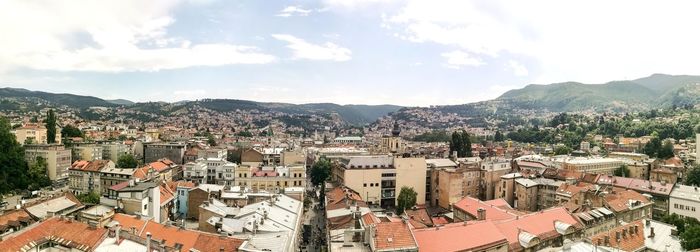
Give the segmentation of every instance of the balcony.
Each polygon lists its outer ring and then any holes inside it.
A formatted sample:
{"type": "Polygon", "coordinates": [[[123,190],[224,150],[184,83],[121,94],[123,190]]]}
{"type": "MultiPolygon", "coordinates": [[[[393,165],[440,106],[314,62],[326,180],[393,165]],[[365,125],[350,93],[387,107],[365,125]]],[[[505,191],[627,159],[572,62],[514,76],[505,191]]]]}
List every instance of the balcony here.
{"type": "Polygon", "coordinates": [[[389,199],[394,198],[396,197],[394,189],[390,189],[388,190],[382,190],[381,194],[381,198],[384,199],[389,199]]]}

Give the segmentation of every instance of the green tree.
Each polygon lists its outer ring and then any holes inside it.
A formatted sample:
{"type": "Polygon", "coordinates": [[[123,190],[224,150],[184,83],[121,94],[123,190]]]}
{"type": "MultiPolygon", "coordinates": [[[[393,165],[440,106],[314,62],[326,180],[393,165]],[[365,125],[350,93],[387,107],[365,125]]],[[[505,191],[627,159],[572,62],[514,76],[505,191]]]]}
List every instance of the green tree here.
{"type": "Polygon", "coordinates": [[[686,185],[696,186],[700,186],[700,166],[696,165],[690,169],[686,175],[685,182],[686,185]]]}
{"type": "Polygon", "coordinates": [[[50,185],[51,182],[48,176],[47,169],[48,164],[43,157],[37,157],[36,161],[30,166],[29,171],[29,176],[30,180],[29,189],[32,190],[37,190],[50,185]]]}
{"type": "Polygon", "coordinates": [[[468,133],[464,131],[456,131],[452,133],[450,143],[450,155],[456,152],[458,157],[470,157],[472,153],[471,152],[471,141],[470,137],[468,133]]]}
{"type": "Polygon", "coordinates": [[[496,142],[500,142],[504,141],[504,136],[500,131],[496,131],[494,138],[494,139],[496,142]]]}
{"type": "Polygon", "coordinates": [[[124,154],[119,156],[116,166],[119,168],[136,168],[138,165],[138,163],[134,156],[131,154],[124,154]]]}
{"type": "Polygon", "coordinates": [[[85,204],[99,204],[100,199],[100,195],[93,191],[91,191],[91,192],[83,194],[77,195],[76,198],[81,202],[85,204]]]}
{"type": "Polygon", "coordinates": [[[15,135],[10,132],[11,126],[8,120],[4,117],[0,117],[0,193],[6,193],[12,190],[19,189],[27,189],[28,183],[28,166],[24,158],[24,149],[17,141],[15,135]]]}
{"type": "Polygon", "coordinates": [[[571,153],[572,151],[572,149],[570,147],[566,146],[557,146],[554,150],[555,155],[567,155],[571,153]]]}
{"type": "Polygon", "coordinates": [[[246,130],[244,131],[238,132],[236,135],[243,137],[252,137],[253,135],[252,133],[246,130]]]}
{"type": "Polygon", "coordinates": [[[614,170],[613,174],[614,176],[625,177],[629,177],[630,175],[630,170],[626,164],[623,164],[618,168],[615,170],[614,170]]]}
{"type": "Polygon", "coordinates": [[[242,151],[241,149],[234,149],[236,150],[232,150],[228,151],[227,156],[227,161],[235,163],[241,163],[241,159],[242,151]]]}
{"type": "Polygon", "coordinates": [[[329,160],[324,157],[322,157],[312,166],[311,173],[311,181],[314,186],[317,186],[321,184],[327,180],[330,175],[331,164],[329,160]]]}
{"type": "Polygon", "coordinates": [[[414,190],[414,189],[409,187],[403,186],[401,189],[397,199],[397,214],[401,214],[406,210],[404,209],[409,209],[415,206],[417,198],[417,194],[414,190]]]}
{"type": "Polygon", "coordinates": [[[47,113],[46,123],[47,135],[47,143],[52,144],[50,143],[55,143],[56,133],[56,116],[52,108],[47,113]]]}
{"type": "Polygon", "coordinates": [[[66,125],[66,126],[62,128],[61,133],[63,137],[83,137],[83,134],[80,129],[72,125],[66,125]]]}
{"type": "Polygon", "coordinates": [[[661,140],[659,138],[657,134],[653,134],[655,135],[652,135],[652,139],[643,147],[643,152],[650,157],[658,157],[658,153],[662,146],[661,140]]]}
{"type": "Polygon", "coordinates": [[[674,157],[673,147],[674,149],[674,147],[672,142],[668,140],[663,143],[662,147],[658,150],[657,157],[661,159],[668,159],[674,157]]]}
{"type": "Polygon", "coordinates": [[[217,143],[214,137],[212,136],[214,135],[209,134],[207,138],[207,143],[211,146],[216,146],[217,144],[217,143]]]}
{"type": "Polygon", "coordinates": [[[681,246],[686,250],[691,250],[695,249],[700,248],[700,225],[694,225],[689,227],[688,228],[687,226],[685,231],[680,235],[681,241],[681,246]]]}

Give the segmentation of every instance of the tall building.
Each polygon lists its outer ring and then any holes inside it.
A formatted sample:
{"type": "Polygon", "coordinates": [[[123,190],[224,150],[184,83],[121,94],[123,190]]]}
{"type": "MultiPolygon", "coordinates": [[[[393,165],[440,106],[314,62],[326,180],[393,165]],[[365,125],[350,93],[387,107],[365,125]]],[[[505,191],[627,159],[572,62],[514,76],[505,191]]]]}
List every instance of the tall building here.
{"type": "Polygon", "coordinates": [[[68,180],[68,171],[71,166],[71,150],[67,150],[62,144],[42,144],[40,145],[25,145],[25,160],[31,165],[40,157],[44,159],[47,163],[47,173],[51,181],[62,180],[68,180]]]}
{"type": "Polygon", "coordinates": [[[170,160],[179,165],[183,164],[186,148],[186,144],[182,143],[144,143],[143,148],[144,153],[143,155],[145,164],[147,163],[158,161],[159,159],[166,158],[170,160]]]}
{"type": "Polygon", "coordinates": [[[94,143],[73,143],[71,147],[72,151],[72,157],[73,161],[82,160],[92,161],[97,160],[102,160],[103,155],[103,151],[102,146],[94,143]]]}
{"type": "Polygon", "coordinates": [[[105,143],[101,145],[102,149],[102,159],[106,160],[110,160],[116,163],[118,160],[120,156],[130,153],[128,146],[122,143],[105,143]]]}

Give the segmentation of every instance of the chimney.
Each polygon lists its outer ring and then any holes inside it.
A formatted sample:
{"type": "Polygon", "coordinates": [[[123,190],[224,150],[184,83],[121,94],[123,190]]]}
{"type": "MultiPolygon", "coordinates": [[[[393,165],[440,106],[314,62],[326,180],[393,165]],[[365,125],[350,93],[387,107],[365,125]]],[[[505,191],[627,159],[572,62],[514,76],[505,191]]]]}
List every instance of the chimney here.
{"type": "Polygon", "coordinates": [[[654,227],[650,227],[650,233],[649,238],[654,238],[655,236],[654,227]]]}
{"type": "Polygon", "coordinates": [[[115,244],[119,244],[120,235],[121,231],[121,225],[119,224],[117,224],[115,229],[115,244]]]}
{"type": "Polygon", "coordinates": [[[220,247],[219,251],[222,252],[226,251],[224,250],[226,249],[222,246],[223,247],[220,247]]]}
{"type": "Polygon", "coordinates": [[[623,228],[622,233],[622,237],[625,238],[627,237],[627,229],[623,228]]]}
{"type": "Polygon", "coordinates": [[[146,237],[146,251],[149,252],[151,250],[151,246],[152,236],[150,232],[147,232],[146,237]]]}
{"type": "Polygon", "coordinates": [[[616,231],[615,233],[616,241],[619,243],[621,239],[621,235],[620,231],[616,231]]]}
{"type": "Polygon", "coordinates": [[[639,229],[638,231],[639,226],[637,225],[635,225],[634,228],[634,233],[637,234],[638,234],[638,233],[639,229]]]}
{"type": "Polygon", "coordinates": [[[478,208],[477,213],[477,220],[481,220],[479,221],[485,220],[486,216],[486,212],[485,212],[486,210],[482,208],[478,208]]]}
{"type": "Polygon", "coordinates": [[[608,235],[607,234],[604,238],[604,242],[605,246],[609,246],[610,244],[610,239],[608,235]]]}
{"type": "Polygon", "coordinates": [[[131,227],[131,234],[136,235],[136,227],[131,227]]]}

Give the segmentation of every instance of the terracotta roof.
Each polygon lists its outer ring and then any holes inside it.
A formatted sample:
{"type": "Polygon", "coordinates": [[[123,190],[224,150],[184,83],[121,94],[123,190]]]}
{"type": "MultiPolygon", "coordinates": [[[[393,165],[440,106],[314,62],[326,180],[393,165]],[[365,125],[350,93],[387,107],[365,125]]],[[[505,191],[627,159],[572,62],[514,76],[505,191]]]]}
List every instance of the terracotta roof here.
{"type": "Polygon", "coordinates": [[[433,224],[436,225],[444,225],[450,223],[448,219],[445,217],[441,216],[439,217],[433,217],[432,220],[433,224]]]}
{"type": "Polygon", "coordinates": [[[499,220],[512,218],[516,216],[516,214],[510,213],[496,206],[502,204],[498,202],[495,206],[471,197],[467,197],[453,204],[455,209],[458,209],[467,213],[473,218],[477,218],[478,214],[477,212],[479,208],[483,208],[486,212],[486,220],[499,220]]]}
{"type": "Polygon", "coordinates": [[[174,164],[173,162],[168,159],[160,159],[160,160],[153,162],[149,163],[148,166],[154,169],[159,172],[162,172],[171,168],[170,165],[174,164]]]}
{"type": "Polygon", "coordinates": [[[409,224],[402,221],[396,222],[386,222],[374,224],[376,228],[375,240],[376,246],[376,250],[389,249],[396,249],[394,250],[417,248],[416,240],[414,238],[411,232],[409,224]]]}
{"type": "Polygon", "coordinates": [[[610,229],[606,232],[600,233],[591,237],[591,241],[593,244],[603,246],[621,249],[623,251],[638,251],[641,249],[645,248],[645,243],[644,226],[642,220],[638,220],[628,224],[610,229]],[[605,237],[608,236],[609,245],[605,245],[605,237]],[[620,241],[617,240],[617,233],[620,232],[620,241]],[[634,227],[637,226],[636,233],[634,227]]]}
{"type": "Polygon", "coordinates": [[[619,188],[630,189],[640,192],[644,193],[648,193],[660,195],[670,195],[673,185],[672,183],[664,183],[640,179],[619,177],[613,176],[601,175],[597,182],[599,184],[612,185],[619,188]]]}
{"type": "Polygon", "coordinates": [[[379,223],[382,221],[371,212],[369,212],[361,216],[361,218],[363,223],[367,226],[373,224],[379,223]]]}
{"type": "Polygon", "coordinates": [[[126,187],[128,187],[129,183],[129,181],[125,181],[118,184],[114,185],[109,188],[111,190],[118,191],[126,187]]]}
{"type": "Polygon", "coordinates": [[[153,239],[160,241],[165,240],[165,245],[169,247],[174,247],[176,243],[182,244],[181,251],[190,251],[191,248],[201,251],[218,251],[222,246],[227,251],[236,251],[231,248],[237,248],[242,244],[243,240],[227,237],[219,237],[218,235],[210,234],[192,230],[182,229],[172,226],[165,226],[161,224],[137,218],[136,217],[122,214],[115,214],[114,220],[120,223],[122,230],[129,231],[131,227],[135,227],[138,236],[146,239],[146,233],[151,233],[153,239]]]}
{"type": "Polygon", "coordinates": [[[102,228],[90,228],[87,224],[75,221],[60,220],[57,216],[33,226],[29,227],[16,236],[7,238],[0,242],[0,251],[23,251],[22,248],[32,242],[39,243],[50,240],[68,247],[77,248],[84,251],[91,251],[102,241],[107,230],[102,228]]]}
{"type": "Polygon", "coordinates": [[[76,160],[72,165],[70,169],[73,170],[88,171],[97,172],[103,169],[108,163],[109,165],[110,160],[96,160],[92,161],[80,160],[76,160]]]}
{"type": "Polygon", "coordinates": [[[175,194],[167,185],[163,184],[160,187],[160,202],[161,206],[170,201],[174,199],[174,196],[175,194]]]}
{"type": "Polygon", "coordinates": [[[407,215],[412,226],[416,228],[422,228],[431,227],[434,225],[432,221],[432,219],[425,208],[419,208],[421,209],[409,210],[405,210],[405,214],[407,215]]]}
{"type": "Polygon", "coordinates": [[[15,228],[20,227],[22,223],[28,224],[34,222],[33,218],[23,209],[18,210],[14,210],[8,211],[0,215],[0,233],[5,231],[10,228],[15,228]]]}
{"type": "Polygon", "coordinates": [[[513,250],[521,247],[519,241],[518,236],[521,231],[524,231],[537,237],[542,240],[549,239],[560,235],[555,228],[555,221],[559,221],[567,224],[579,229],[583,227],[565,208],[557,207],[530,214],[507,220],[497,221],[493,221],[502,234],[507,238],[510,245],[510,249],[513,250]]]}
{"type": "Polygon", "coordinates": [[[568,184],[564,183],[560,185],[556,192],[561,194],[565,194],[570,195],[568,196],[574,195],[582,191],[586,191],[592,188],[595,185],[583,182],[580,182],[573,185],[568,184]]]}
{"type": "Polygon", "coordinates": [[[179,181],[173,181],[167,182],[168,186],[172,191],[176,191],[178,187],[187,188],[193,188],[197,186],[193,183],[194,182],[181,180],[179,181]]]}
{"type": "Polygon", "coordinates": [[[620,212],[625,211],[629,209],[629,205],[630,200],[636,200],[644,204],[649,204],[650,202],[648,198],[641,194],[635,191],[631,190],[627,190],[615,189],[610,193],[606,195],[604,199],[606,204],[608,205],[610,209],[616,212],[620,212]]]}
{"type": "Polygon", "coordinates": [[[421,252],[467,251],[478,251],[484,249],[500,246],[507,246],[507,239],[492,222],[486,221],[481,222],[463,223],[455,223],[436,228],[429,228],[412,230],[421,252]]]}

